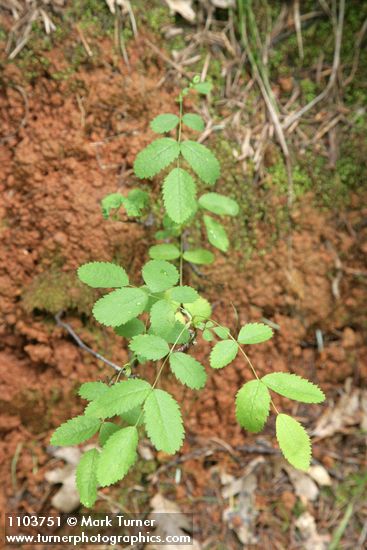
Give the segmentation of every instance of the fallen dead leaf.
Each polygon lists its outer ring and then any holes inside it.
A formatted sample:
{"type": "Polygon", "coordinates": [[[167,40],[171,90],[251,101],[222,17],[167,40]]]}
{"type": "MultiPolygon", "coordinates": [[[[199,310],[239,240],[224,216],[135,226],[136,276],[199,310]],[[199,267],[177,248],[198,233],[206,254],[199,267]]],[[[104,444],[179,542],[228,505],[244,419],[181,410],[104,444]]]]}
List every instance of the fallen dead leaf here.
{"type": "Polygon", "coordinates": [[[299,532],[303,542],[302,548],[305,550],[326,550],[328,546],[330,539],[330,535],[320,535],[317,531],[316,523],[314,518],[309,512],[305,512],[298,518],[295,524],[299,532]]]}
{"type": "Polygon", "coordinates": [[[51,484],[62,484],[60,490],[52,497],[51,502],[52,506],[63,513],[69,513],[77,509],[80,504],[79,494],[77,490],[75,477],[76,467],[81,455],[80,449],[73,447],[54,448],[51,452],[54,457],[64,460],[66,462],[65,466],[54,469],[45,473],[45,479],[51,484]]]}
{"type": "Polygon", "coordinates": [[[105,0],[112,14],[115,14],[116,8],[116,6],[120,6],[122,8],[126,11],[128,11],[128,1],[126,0],[105,0]]]}
{"type": "Polygon", "coordinates": [[[332,482],[328,472],[324,466],[320,465],[314,465],[309,468],[309,469],[307,473],[319,486],[331,486],[332,482]]]}
{"type": "MultiPolygon", "coordinates": [[[[182,512],[176,503],[165,498],[159,493],[158,493],[151,499],[150,504],[152,508],[152,513],[149,519],[154,519],[157,527],[155,531],[155,535],[159,535],[163,538],[171,535],[180,536],[184,536],[191,531],[191,523],[187,515],[182,512]]],[[[182,550],[186,549],[195,550],[201,550],[201,546],[197,541],[193,540],[191,545],[165,545],[165,549],[170,550],[182,550]]],[[[153,544],[146,547],[147,550],[159,550],[161,545],[157,546],[153,544]]]]}
{"type": "Polygon", "coordinates": [[[251,461],[247,466],[241,478],[236,478],[230,475],[223,472],[221,474],[221,481],[224,486],[222,490],[222,495],[224,499],[229,498],[237,495],[241,493],[243,486],[244,481],[250,473],[251,473],[256,469],[258,465],[263,464],[265,461],[264,457],[257,457],[251,461]]]}
{"type": "Polygon", "coordinates": [[[235,7],[235,0],[210,0],[210,3],[215,7],[223,9],[226,9],[235,7]]]}
{"type": "Polygon", "coordinates": [[[154,460],[154,456],[150,446],[142,442],[140,442],[138,446],[138,452],[141,457],[145,460],[147,461],[154,460]]]}
{"type": "Polygon", "coordinates": [[[255,494],[257,486],[257,478],[254,472],[259,465],[265,462],[264,457],[257,457],[250,462],[245,469],[241,478],[236,478],[224,472],[221,472],[221,481],[224,486],[222,490],[222,496],[226,499],[232,499],[237,496],[236,503],[223,511],[223,519],[236,534],[240,542],[245,545],[254,544],[258,541],[255,535],[255,521],[258,513],[256,507],[255,498],[255,494]]]}
{"type": "MultiPolygon", "coordinates": [[[[252,473],[247,476],[239,480],[241,483],[241,487],[236,504],[232,507],[229,507],[223,511],[223,519],[236,534],[240,542],[245,545],[256,544],[258,539],[255,535],[255,521],[257,514],[255,503],[255,493],[257,486],[257,478],[255,474],[252,473]]],[[[232,486],[232,492],[238,490],[232,486]]]]}
{"type": "Polygon", "coordinates": [[[279,81],[279,84],[282,90],[283,91],[288,93],[292,91],[293,87],[293,78],[291,77],[280,77],[278,81],[279,81]]]}
{"type": "Polygon", "coordinates": [[[366,410],[363,410],[364,406],[365,392],[357,388],[352,389],[350,378],[346,383],[346,392],[340,398],[336,405],[328,407],[319,420],[313,432],[314,436],[320,439],[329,437],[338,432],[344,432],[350,426],[367,423],[366,414],[366,410]]]}
{"type": "Polygon", "coordinates": [[[308,474],[295,469],[291,467],[284,463],[284,468],[291,482],[294,487],[296,493],[305,505],[309,501],[314,501],[317,497],[319,493],[319,489],[315,482],[308,474]]]}
{"type": "Polygon", "coordinates": [[[170,9],[174,12],[178,13],[185,19],[190,22],[195,21],[196,15],[192,7],[192,0],[164,0],[170,9]]]}

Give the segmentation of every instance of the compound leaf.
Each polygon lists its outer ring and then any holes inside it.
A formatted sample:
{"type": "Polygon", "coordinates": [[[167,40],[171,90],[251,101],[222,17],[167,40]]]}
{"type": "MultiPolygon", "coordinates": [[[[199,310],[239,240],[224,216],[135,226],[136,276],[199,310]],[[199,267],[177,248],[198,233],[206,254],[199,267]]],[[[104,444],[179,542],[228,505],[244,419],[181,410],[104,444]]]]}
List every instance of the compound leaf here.
{"type": "Polygon", "coordinates": [[[107,441],[100,455],[97,468],[97,478],[99,483],[102,487],[110,485],[122,479],[137,459],[137,455],[136,451],[138,443],[138,433],[136,427],[126,427],[113,434],[107,441]]]}
{"type": "Polygon", "coordinates": [[[175,324],[175,309],[171,303],[164,299],[156,302],[153,305],[150,312],[150,316],[151,326],[154,333],[159,336],[165,337],[169,335],[173,328],[175,324]]]}
{"type": "Polygon", "coordinates": [[[159,244],[149,248],[149,254],[152,259],[157,260],[172,260],[176,259],[180,256],[180,252],[176,245],[170,244],[159,244]]]}
{"type": "Polygon", "coordinates": [[[204,121],[200,115],[193,113],[188,113],[183,115],[182,121],[186,126],[194,130],[199,131],[203,131],[205,127],[205,125],[204,121]]]}
{"type": "Polygon", "coordinates": [[[102,425],[100,429],[99,436],[99,441],[101,446],[103,447],[107,441],[110,436],[117,431],[121,429],[121,426],[118,425],[112,422],[106,422],[108,421],[102,423],[102,425]]]}
{"type": "Polygon", "coordinates": [[[180,287],[175,287],[170,291],[170,295],[173,300],[180,303],[191,303],[196,301],[200,297],[196,290],[188,286],[178,286],[180,287]]]}
{"type": "Polygon", "coordinates": [[[129,280],[126,272],[122,267],[112,263],[106,262],[91,262],[80,266],[77,272],[79,279],[84,283],[93,288],[116,288],[123,287],[129,284],[129,280]]]}
{"type": "Polygon", "coordinates": [[[97,498],[97,491],[98,483],[96,473],[99,457],[99,452],[95,449],[91,449],[83,454],[78,464],[76,471],[76,483],[80,497],[80,500],[83,505],[89,508],[93,506],[97,498]]]}
{"type": "Polygon", "coordinates": [[[230,331],[227,327],[223,327],[222,326],[218,327],[214,327],[213,330],[215,333],[220,339],[224,340],[228,339],[229,335],[230,335],[230,331]]]}
{"type": "Polygon", "coordinates": [[[206,382],[207,376],[203,365],[187,354],[180,352],[175,352],[170,357],[170,368],[178,380],[192,389],[198,390],[204,387],[206,382]]]}
{"type": "Polygon", "coordinates": [[[201,196],[198,201],[200,206],[205,209],[215,214],[222,215],[234,216],[238,215],[239,210],[239,206],[237,202],[230,198],[220,194],[212,192],[214,193],[207,193],[201,196]]]}
{"type": "Polygon", "coordinates": [[[142,406],[138,406],[131,409],[121,414],[120,417],[123,421],[129,425],[135,426],[134,425],[140,426],[143,422],[143,413],[142,406]]]}
{"type": "Polygon", "coordinates": [[[295,374],[280,372],[276,372],[267,375],[262,378],[262,382],[269,388],[275,392],[285,397],[305,403],[320,403],[325,400],[325,396],[319,387],[307,380],[295,374]]]}
{"type": "Polygon", "coordinates": [[[163,198],[166,211],[168,215],[175,223],[180,224],[184,223],[196,210],[197,206],[196,195],[196,185],[189,173],[181,168],[174,168],[166,177],[163,184],[163,198]]]}
{"type": "Polygon", "coordinates": [[[128,217],[138,217],[142,214],[142,210],[146,207],[149,201],[149,194],[139,189],[132,189],[128,194],[127,198],[124,199],[123,203],[126,213],[128,217]]]}
{"type": "Polygon", "coordinates": [[[176,285],[179,279],[179,273],[176,267],[164,260],[150,260],[143,266],[142,274],[144,281],[148,287],[153,292],[162,292],[176,285]]]}
{"type": "Polygon", "coordinates": [[[311,444],[309,436],[303,426],[297,421],[288,415],[284,414],[278,414],[276,420],[276,436],[281,450],[284,456],[289,463],[296,468],[306,471],[309,468],[311,459],[311,444]]]}
{"type": "Polygon", "coordinates": [[[56,429],[51,438],[51,445],[58,446],[70,446],[79,444],[92,437],[98,430],[100,426],[100,420],[96,418],[82,415],[80,415],[69,420],[56,429]]]}
{"type": "Polygon", "coordinates": [[[260,380],[252,380],[252,381],[245,383],[238,392],[236,398],[236,417],[240,425],[247,430],[254,433],[260,432],[263,428],[269,415],[270,403],[271,398],[267,388],[260,380]]]}
{"type": "Polygon", "coordinates": [[[238,351],[238,347],[237,343],[232,340],[224,340],[217,343],[212,350],[210,356],[210,365],[212,368],[219,369],[224,367],[234,360],[236,356],[238,351]]]}
{"type": "Polygon", "coordinates": [[[204,95],[208,95],[210,92],[213,86],[212,83],[208,82],[198,82],[200,83],[195,83],[193,84],[193,88],[200,93],[204,95]]]}
{"type": "Polygon", "coordinates": [[[213,253],[207,250],[203,249],[196,249],[194,250],[189,250],[184,252],[183,256],[184,260],[194,264],[203,265],[209,264],[213,262],[215,257],[213,253]]]}
{"type": "Polygon", "coordinates": [[[114,328],[114,332],[120,336],[127,338],[130,338],[139,334],[143,334],[145,331],[145,326],[143,322],[139,319],[131,319],[131,320],[124,324],[114,328]]]}
{"type": "Polygon", "coordinates": [[[242,344],[255,344],[264,342],[273,337],[273,331],[269,326],[262,323],[248,323],[242,327],[238,336],[238,342],[242,344]]]}
{"type": "Polygon", "coordinates": [[[229,240],[226,232],[222,224],[218,222],[211,217],[204,214],[204,222],[206,229],[209,242],[215,247],[220,250],[224,252],[228,251],[229,244],[229,240]]]}
{"type": "Polygon", "coordinates": [[[199,297],[198,299],[191,303],[184,303],[184,308],[189,312],[192,317],[194,326],[195,325],[207,319],[211,316],[212,311],[210,303],[203,297],[199,297]]]}
{"type": "Polygon", "coordinates": [[[165,168],[179,156],[180,152],[180,147],[177,141],[171,138],[166,137],[155,140],[138,154],[134,163],[134,171],[137,177],[142,178],[152,178],[163,169],[165,168]]]}
{"type": "Polygon", "coordinates": [[[92,401],[97,398],[101,395],[108,390],[108,385],[100,381],[96,381],[94,382],[87,382],[81,385],[78,392],[79,396],[89,401],[92,401]]]}
{"type": "Polygon", "coordinates": [[[197,142],[189,140],[181,142],[181,153],[193,170],[205,183],[213,185],[220,176],[220,165],[214,154],[205,146],[197,142]]]}
{"type": "Polygon", "coordinates": [[[99,418],[103,419],[119,415],[143,403],[151,388],[149,383],[140,379],[129,379],[118,383],[112,386],[101,396],[89,404],[85,411],[88,418],[99,418]]]}
{"type": "Polygon", "coordinates": [[[170,131],[176,127],[179,122],[179,118],[177,115],[169,113],[161,114],[156,117],[151,121],[150,126],[152,130],[156,133],[162,134],[170,131]]]}
{"type": "Polygon", "coordinates": [[[163,336],[165,340],[169,343],[183,344],[187,343],[190,339],[190,334],[186,326],[180,321],[176,320],[176,321],[171,331],[163,336]]]}
{"type": "Polygon", "coordinates": [[[142,313],[146,305],[148,297],[144,291],[136,288],[124,288],[113,291],[98,300],[93,307],[93,314],[96,320],[107,326],[116,327],[126,323],[138,315],[142,313]]]}
{"type": "Polygon", "coordinates": [[[129,345],[130,349],[135,353],[143,357],[148,360],[158,360],[165,356],[169,353],[169,348],[167,343],[162,337],[148,334],[144,334],[133,337],[129,345]]]}
{"type": "Polygon", "coordinates": [[[169,454],[174,454],[181,447],[184,435],[184,431],[180,409],[178,404],[170,394],[160,389],[155,389],[149,395],[144,404],[144,420],[147,433],[153,444],[157,450],[161,450],[169,454]]]}
{"type": "Polygon", "coordinates": [[[113,193],[104,197],[101,202],[103,217],[108,220],[111,210],[116,210],[123,206],[124,206],[126,213],[128,217],[137,217],[141,215],[143,210],[147,205],[149,201],[149,194],[139,189],[133,189],[129,192],[127,198],[120,193],[113,193]]]}
{"type": "Polygon", "coordinates": [[[109,219],[110,211],[116,209],[120,208],[123,203],[124,203],[125,197],[120,193],[113,193],[104,197],[101,202],[102,214],[105,219],[109,219]]]}
{"type": "Polygon", "coordinates": [[[212,342],[214,340],[214,336],[210,329],[204,329],[202,333],[202,336],[205,341],[212,342]]]}

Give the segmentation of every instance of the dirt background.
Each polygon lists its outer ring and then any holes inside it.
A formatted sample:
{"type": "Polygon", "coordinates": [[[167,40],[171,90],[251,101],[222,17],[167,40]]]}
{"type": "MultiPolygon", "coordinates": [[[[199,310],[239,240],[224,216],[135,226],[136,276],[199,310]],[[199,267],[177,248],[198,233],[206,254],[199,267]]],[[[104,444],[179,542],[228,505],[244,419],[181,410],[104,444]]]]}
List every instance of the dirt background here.
{"type": "MultiPolygon", "coordinates": [[[[20,63],[4,63],[0,101],[2,139],[0,150],[1,163],[0,362],[0,476],[3,489],[0,505],[3,510],[47,513],[53,510],[51,500],[61,486],[49,484],[44,474],[63,464],[49,449],[49,436],[58,424],[83,410],[83,403],[75,394],[83,381],[110,378],[109,369],[78,347],[53,318],[58,311],[86,343],[120,365],[127,357],[125,342],[94,322],[89,312],[96,295],[77,283],[74,270],[82,263],[93,260],[118,260],[139,281],[139,270],[154,239],[154,229],[124,221],[103,221],[99,201],[110,192],[127,190],[137,185],[131,170],[135,155],[152,137],[147,123],[158,113],[175,109],[177,82],[163,81],[166,65],[140,37],[128,48],[130,67],[114,51],[111,39],[98,37],[98,48],[104,55],[79,67],[72,82],[51,78],[49,68],[29,82],[20,63]]],[[[200,277],[188,269],[184,276],[214,303],[216,318],[235,329],[238,323],[267,319],[279,328],[273,340],[251,350],[251,358],[261,375],[273,370],[294,372],[319,383],[328,397],[324,406],[306,406],[279,399],[275,402],[301,419],[312,433],[322,416],[340,405],[340,399],[360,399],[354,411],[339,409],[348,420],[340,423],[328,437],[315,437],[314,461],[328,472],[332,486],[320,487],[316,499],[298,493],[284,467],[275,443],[273,419],[259,437],[244,433],[235,422],[233,400],[238,389],[251,375],[240,357],[224,372],[210,372],[207,388],[199,394],[180,388],[168,374],[163,383],[181,402],[188,437],[177,459],[152,452],[146,441],[141,451],[146,460],[119,486],[101,491],[107,499],[99,502],[98,508],[142,510],[159,494],[197,515],[196,535],[205,548],[304,548],[317,537],[330,537],[344,516],[346,501],[355,497],[354,514],[343,535],[343,548],[350,548],[359,540],[366,509],[359,496],[365,462],[362,389],[366,387],[366,290],[367,214],[365,186],[350,192],[347,203],[337,208],[318,208],[311,191],[297,200],[292,212],[291,251],[286,227],[276,239],[269,239],[276,226],[260,220],[256,225],[256,250],[248,260],[241,244],[241,226],[228,226],[236,240],[235,252],[218,257],[215,269],[203,269],[200,277]],[[255,477],[246,535],[240,502],[223,497],[223,489],[248,473],[255,477]],[[308,513],[316,520],[315,538],[304,539],[296,520],[308,513]],[[322,333],[323,347],[317,345],[316,330],[322,333]]],[[[55,75],[68,67],[57,46],[44,53],[55,75]]],[[[284,197],[271,189],[265,196],[270,212],[284,209],[284,197]]],[[[210,345],[199,340],[194,355],[206,364],[210,345]]],[[[151,183],[154,197],[159,188],[159,181],[151,183]]],[[[79,40],[75,33],[64,48],[79,40]]]]}

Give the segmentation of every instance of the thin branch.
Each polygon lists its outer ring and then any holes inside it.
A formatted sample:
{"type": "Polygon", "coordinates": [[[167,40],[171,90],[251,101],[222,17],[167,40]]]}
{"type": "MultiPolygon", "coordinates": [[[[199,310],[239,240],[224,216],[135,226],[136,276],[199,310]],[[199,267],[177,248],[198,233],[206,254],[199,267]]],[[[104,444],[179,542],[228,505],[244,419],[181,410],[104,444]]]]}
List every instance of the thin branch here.
{"type": "Polygon", "coordinates": [[[304,52],[302,34],[301,24],[300,13],[300,2],[299,0],[295,0],[294,3],[294,17],[297,40],[297,41],[299,53],[300,58],[303,60],[304,56],[304,52]]]}
{"type": "Polygon", "coordinates": [[[75,27],[76,29],[83,46],[89,58],[93,56],[93,53],[83,32],[79,25],[75,25],[75,27]]]}
{"type": "Polygon", "coordinates": [[[130,64],[128,54],[126,48],[123,34],[122,29],[122,10],[117,4],[115,14],[115,25],[114,29],[115,41],[115,46],[123,58],[128,68],[130,68],[130,64]]]}
{"type": "Polygon", "coordinates": [[[80,348],[86,351],[109,366],[113,368],[116,372],[121,373],[121,372],[128,376],[127,372],[124,368],[117,365],[100,354],[85,344],[75,332],[71,326],[67,323],[61,320],[62,312],[55,315],[55,318],[57,325],[65,329],[74,340],[80,348]]]}
{"type": "Polygon", "coordinates": [[[135,39],[138,35],[138,31],[135,16],[129,0],[127,0],[126,3],[127,9],[129,14],[131,25],[135,39]]]}

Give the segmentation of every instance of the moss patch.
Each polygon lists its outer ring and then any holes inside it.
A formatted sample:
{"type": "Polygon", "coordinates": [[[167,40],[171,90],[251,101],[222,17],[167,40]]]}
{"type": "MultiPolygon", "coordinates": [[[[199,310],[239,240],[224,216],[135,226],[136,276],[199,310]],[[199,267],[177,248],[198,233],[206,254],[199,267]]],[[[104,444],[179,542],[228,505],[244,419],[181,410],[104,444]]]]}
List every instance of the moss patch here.
{"type": "Polygon", "coordinates": [[[59,268],[55,267],[49,271],[42,273],[35,278],[29,287],[25,289],[22,296],[23,304],[27,312],[31,312],[36,310],[53,314],[53,315],[61,311],[72,310],[76,310],[81,313],[89,313],[92,305],[95,300],[95,292],[79,282],[74,274],[62,272],[59,268]]]}

